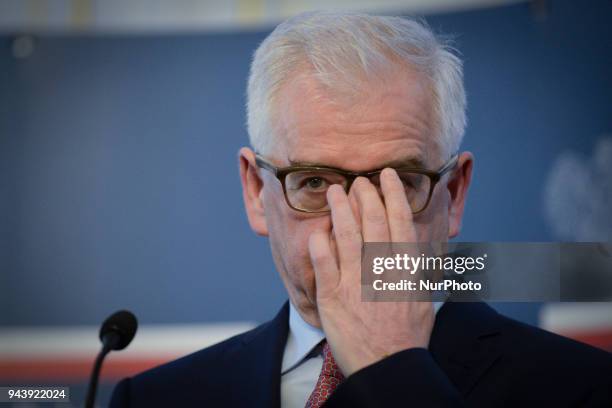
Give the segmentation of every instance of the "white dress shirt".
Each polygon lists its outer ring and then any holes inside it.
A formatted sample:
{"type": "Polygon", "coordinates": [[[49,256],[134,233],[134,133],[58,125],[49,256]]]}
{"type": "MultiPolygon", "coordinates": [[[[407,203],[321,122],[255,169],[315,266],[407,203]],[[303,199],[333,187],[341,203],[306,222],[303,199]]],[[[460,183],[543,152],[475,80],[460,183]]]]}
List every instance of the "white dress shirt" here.
{"type": "MultiPolygon", "coordinates": [[[[284,352],[281,370],[281,408],[304,408],[305,405],[317,382],[322,367],[323,361],[319,344],[326,337],[322,330],[312,326],[303,320],[299,313],[290,301],[289,320],[289,332],[284,352]]],[[[436,313],[444,302],[434,302],[434,312],[436,313]]]]}

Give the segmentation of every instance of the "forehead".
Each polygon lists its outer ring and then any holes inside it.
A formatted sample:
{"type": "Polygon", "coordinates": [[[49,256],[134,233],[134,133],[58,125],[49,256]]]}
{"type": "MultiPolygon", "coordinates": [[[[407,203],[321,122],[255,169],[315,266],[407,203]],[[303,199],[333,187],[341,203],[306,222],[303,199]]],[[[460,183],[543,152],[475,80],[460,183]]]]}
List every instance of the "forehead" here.
{"type": "Polygon", "coordinates": [[[319,164],[359,171],[378,168],[387,163],[413,159],[427,165],[435,155],[437,148],[434,132],[432,108],[433,100],[429,82],[420,73],[405,68],[394,73],[384,81],[367,83],[359,87],[360,91],[352,98],[338,98],[310,75],[300,75],[281,89],[277,97],[276,112],[273,116],[276,146],[273,157],[287,165],[293,162],[319,164]]]}

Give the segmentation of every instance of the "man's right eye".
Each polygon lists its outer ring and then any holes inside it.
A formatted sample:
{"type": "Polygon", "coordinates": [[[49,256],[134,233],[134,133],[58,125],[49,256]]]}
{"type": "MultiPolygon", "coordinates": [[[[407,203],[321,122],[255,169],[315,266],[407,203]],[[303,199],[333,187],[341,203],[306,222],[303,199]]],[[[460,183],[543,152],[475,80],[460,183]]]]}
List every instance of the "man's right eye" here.
{"type": "Polygon", "coordinates": [[[315,192],[321,191],[327,188],[328,184],[323,178],[319,177],[312,177],[305,179],[303,182],[303,188],[304,188],[311,191],[317,191],[315,192]]]}

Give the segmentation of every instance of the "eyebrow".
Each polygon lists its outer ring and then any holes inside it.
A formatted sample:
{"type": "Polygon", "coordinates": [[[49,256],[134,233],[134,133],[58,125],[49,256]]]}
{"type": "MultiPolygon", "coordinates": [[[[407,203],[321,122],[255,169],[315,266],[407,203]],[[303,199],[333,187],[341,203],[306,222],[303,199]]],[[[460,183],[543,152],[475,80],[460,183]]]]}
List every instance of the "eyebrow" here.
{"type": "MultiPolygon", "coordinates": [[[[387,162],[382,165],[370,170],[362,171],[367,172],[387,168],[409,168],[424,169],[424,162],[421,158],[417,157],[413,157],[411,158],[406,158],[394,160],[387,162]]],[[[307,167],[321,167],[341,170],[347,172],[352,173],[356,171],[331,166],[327,164],[314,162],[302,161],[289,159],[290,166],[307,167]]],[[[362,173],[361,171],[356,173],[362,173]]]]}

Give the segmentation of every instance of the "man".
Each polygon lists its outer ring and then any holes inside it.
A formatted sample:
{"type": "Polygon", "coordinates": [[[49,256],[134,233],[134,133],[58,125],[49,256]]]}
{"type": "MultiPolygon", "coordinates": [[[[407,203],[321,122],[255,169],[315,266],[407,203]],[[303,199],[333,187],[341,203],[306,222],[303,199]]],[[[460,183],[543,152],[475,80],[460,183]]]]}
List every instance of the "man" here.
{"type": "Polygon", "coordinates": [[[257,234],[268,237],[276,267],[288,291],[289,301],[273,320],[251,331],[121,382],[114,393],[112,406],[325,406],[598,406],[612,404],[612,360],[609,354],[503,317],[484,304],[448,301],[443,305],[426,302],[362,302],[360,285],[361,250],[363,242],[443,242],[459,234],[474,158],[467,152],[457,154],[466,124],[461,62],[425,25],[415,20],[344,13],[316,13],[298,16],[279,25],[255,52],[248,87],[248,125],[252,148],[240,149],[239,159],[244,201],[250,226],[257,234]],[[435,177],[411,182],[424,169],[435,177]]]}

